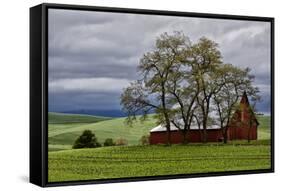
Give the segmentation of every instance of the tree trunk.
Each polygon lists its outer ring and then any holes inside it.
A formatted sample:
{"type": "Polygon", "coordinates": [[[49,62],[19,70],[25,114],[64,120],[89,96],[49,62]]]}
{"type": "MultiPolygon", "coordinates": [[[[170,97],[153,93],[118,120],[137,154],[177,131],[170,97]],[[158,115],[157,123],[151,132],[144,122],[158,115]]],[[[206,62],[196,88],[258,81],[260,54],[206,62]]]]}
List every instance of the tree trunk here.
{"type": "Polygon", "coordinates": [[[166,145],[170,146],[171,144],[171,137],[170,124],[167,124],[166,128],[167,130],[167,136],[166,145]]]}
{"type": "Polygon", "coordinates": [[[210,97],[211,99],[210,95],[207,100],[206,110],[205,111],[203,119],[203,132],[204,136],[203,143],[207,143],[208,138],[207,129],[207,124],[209,111],[210,97]]]}
{"type": "Polygon", "coordinates": [[[186,144],[189,142],[189,133],[188,133],[190,129],[190,126],[189,128],[187,124],[184,125],[183,134],[183,143],[186,144]]]}
{"type": "Polygon", "coordinates": [[[203,143],[207,143],[207,130],[205,129],[203,129],[203,143]]]}
{"type": "Polygon", "coordinates": [[[200,140],[202,143],[203,138],[201,126],[198,122],[198,128],[200,136],[200,140]]]}
{"type": "Polygon", "coordinates": [[[171,138],[170,125],[170,121],[169,116],[167,112],[166,103],[166,96],[165,85],[163,81],[161,84],[162,91],[161,89],[162,92],[161,99],[163,110],[166,126],[167,132],[167,143],[165,144],[170,145],[171,145],[171,138]]]}
{"type": "Polygon", "coordinates": [[[200,137],[201,142],[203,142],[203,136],[202,129],[199,129],[200,137]]]}
{"type": "Polygon", "coordinates": [[[188,139],[189,135],[188,137],[188,131],[187,130],[183,130],[183,144],[187,144],[188,143],[188,139]]]}
{"type": "Polygon", "coordinates": [[[226,143],[227,145],[228,140],[227,131],[228,133],[228,129],[229,128],[225,127],[223,133],[224,140],[223,140],[225,145],[226,143]]]}
{"type": "Polygon", "coordinates": [[[207,121],[205,118],[203,121],[203,143],[207,143],[207,121]]]}

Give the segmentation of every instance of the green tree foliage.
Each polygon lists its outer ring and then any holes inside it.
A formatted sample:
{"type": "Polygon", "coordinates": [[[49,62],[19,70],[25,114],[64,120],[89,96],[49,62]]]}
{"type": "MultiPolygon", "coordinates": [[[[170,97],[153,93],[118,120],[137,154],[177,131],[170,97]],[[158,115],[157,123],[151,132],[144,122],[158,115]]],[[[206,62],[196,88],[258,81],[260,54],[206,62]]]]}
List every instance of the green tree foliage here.
{"type": "Polygon", "coordinates": [[[112,138],[107,138],[104,143],[104,146],[114,146],[115,144],[112,138]]]}
{"type": "Polygon", "coordinates": [[[244,92],[248,95],[247,96],[251,97],[254,104],[252,105],[254,106],[256,101],[260,100],[260,96],[258,94],[259,90],[252,85],[254,78],[250,73],[250,68],[241,69],[230,64],[225,64],[217,68],[216,75],[220,76],[218,80],[214,84],[218,87],[219,91],[216,92],[213,97],[213,102],[215,106],[214,109],[218,115],[217,121],[221,127],[225,143],[227,143],[227,131],[232,117],[237,109],[239,109],[239,101],[244,92]]]}
{"type": "Polygon", "coordinates": [[[97,140],[97,139],[94,133],[91,133],[93,132],[89,130],[85,130],[76,140],[73,146],[73,149],[86,148],[91,148],[100,147],[101,145],[97,140]]]}
{"type": "Polygon", "coordinates": [[[129,87],[126,88],[121,96],[121,104],[123,105],[123,109],[128,115],[127,121],[130,123],[136,119],[136,115],[141,113],[143,117],[141,118],[144,120],[149,112],[149,111],[154,110],[157,115],[158,122],[164,125],[167,130],[167,144],[170,144],[170,127],[171,121],[170,121],[172,113],[171,106],[168,101],[169,95],[167,84],[171,75],[173,75],[172,71],[176,69],[184,59],[185,50],[189,45],[189,39],[179,32],[175,32],[174,35],[169,35],[165,33],[161,35],[157,38],[154,50],[143,55],[140,61],[138,68],[139,74],[143,76],[141,79],[131,83],[129,87]]]}

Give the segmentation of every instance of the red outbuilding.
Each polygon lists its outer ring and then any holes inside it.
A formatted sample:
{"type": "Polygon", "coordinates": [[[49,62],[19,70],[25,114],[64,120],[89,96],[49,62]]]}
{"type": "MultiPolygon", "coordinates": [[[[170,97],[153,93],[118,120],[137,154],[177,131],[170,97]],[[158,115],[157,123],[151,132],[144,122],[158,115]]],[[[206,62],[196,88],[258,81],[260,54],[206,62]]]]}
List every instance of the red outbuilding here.
{"type": "MultiPolygon", "coordinates": [[[[255,115],[251,108],[247,95],[244,93],[239,104],[238,108],[231,118],[231,121],[227,129],[227,136],[228,140],[257,140],[257,128],[259,124],[255,115]]],[[[150,130],[150,144],[163,144],[167,143],[167,131],[165,126],[160,125],[150,130]]],[[[218,142],[223,140],[223,136],[222,129],[217,125],[214,125],[207,127],[207,142],[218,142]]],[[[203,142],[203,130],[198,128],[199,127],[193,124],[187,132],[186,136],[188,142],[203,142]]],[[[183,132],[171,124],[171,128],[170,135],[172,144],[176,144],[183,143],[184,137],[183,132]]]]}

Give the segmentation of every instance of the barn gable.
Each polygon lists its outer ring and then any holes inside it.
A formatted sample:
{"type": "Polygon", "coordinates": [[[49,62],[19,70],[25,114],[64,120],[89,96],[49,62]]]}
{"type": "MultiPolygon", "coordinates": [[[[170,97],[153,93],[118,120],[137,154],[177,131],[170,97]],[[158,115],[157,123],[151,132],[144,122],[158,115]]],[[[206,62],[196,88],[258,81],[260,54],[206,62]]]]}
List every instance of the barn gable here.
{"type": "Polygon", "coordinates": [[[257,123],[255,124],[259,125],[259,123],[254,112],[253,111],[250,105],[250,103],[247,96],[246,92],[244,92],[240,102],[239,106],[233,115],[231,121],[232,126],[235,122],[237,124],[242,123],[240,124],[247,123],[257,123]]]}
{"type": "Polygon", "coordinates": [[[238,108],[234,114],[229,125],[228,130],[228,137],[230,140],[243,139],[247,139],[256,140],[257,138],[257,128],[259,124],[259,123],[250,105],[246,92],[244,92],[242,97],[238,108]]]}

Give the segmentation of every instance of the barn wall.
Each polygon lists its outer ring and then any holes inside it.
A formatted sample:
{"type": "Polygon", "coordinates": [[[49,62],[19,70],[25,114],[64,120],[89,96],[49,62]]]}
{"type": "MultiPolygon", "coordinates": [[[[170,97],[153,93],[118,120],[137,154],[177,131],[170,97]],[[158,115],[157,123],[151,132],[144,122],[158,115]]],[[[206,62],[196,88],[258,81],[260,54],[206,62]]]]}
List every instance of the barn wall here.
{"type": "MultiPolygon", "coordinates": [[[[167,141],[167,132],[151,132],[150,135],[150,144],[165,144],[167,141]]],[[[207,141],[210,142],[218,142],[222,137],[222,135],[221,130],[217,129],[213,130],[207,130],[207,141]]],[[[187,134],[188,142],[202,142],[201,136],[201,132],[197,130],[190,130],[187,134]]],[[[174,144],[178,144],[183,143],[183,133],[179,131],[172,131],[171,134],[171,143],[174,144]]]]}
{"type": "Polygon", "coordinates": [[[255,124],[254,126],[250,128],[246,126],[240,127],[233,127],[229,128],[228,135],[229,140],[247,140],[249,135],[250,140],[257,140],[257,127],[255,124]]]}
{"type": "MultiPolygon", "coordinates": [[[[248,138],[249,129],[246,125],[242,127],[232,127],[228,128],[228,140],[247,140],[248,138]]],[[[150,144],[165,144],[167,141],[167,133],[165,132],[151,132],[150,135],[150,144]]],[[[207,130],[207,142],[219,142],[222,138],[223,137],[222,133],[220,129],[207,130]]],[[[201,132],[197,130],[190,130],[187,134],[188,142],[194,142],[194,143],[198,142],[202,142],[201,136],[201,132]]],[[[178,144],[183,143],[183,134],[179,131],[172,131],[171,134],[171,143],[174,144],[178,144]]],[[[250,130],[250,140],[257,140],[257,127],[255,124],[250,130]]]]}

